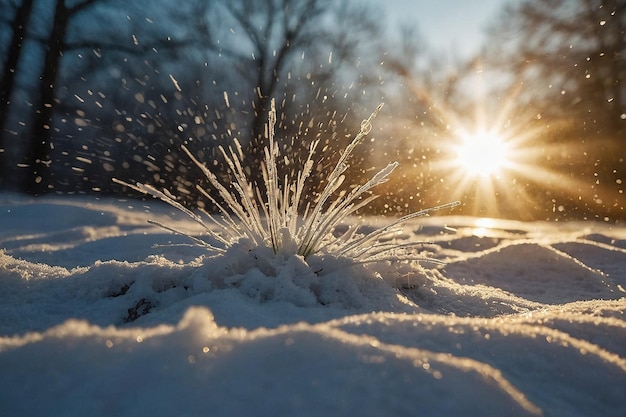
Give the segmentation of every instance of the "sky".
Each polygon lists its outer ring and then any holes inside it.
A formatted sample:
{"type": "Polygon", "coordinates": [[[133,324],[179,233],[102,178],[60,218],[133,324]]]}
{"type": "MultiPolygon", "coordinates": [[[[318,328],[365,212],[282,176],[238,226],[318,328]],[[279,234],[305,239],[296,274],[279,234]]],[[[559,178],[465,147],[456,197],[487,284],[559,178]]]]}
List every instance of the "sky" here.
{"type": "Polygon", "coordinates": [[[501,9],[512,0],[374,0],[370,0],[375,6],[384,10],[392,24],[409,24],[414,22],[418,31],[425,39],[429,46],[440,52],[459,54],[463,56],[469,56],[478,51],[484,39],[485,27],[496,19],[501,9]]]}

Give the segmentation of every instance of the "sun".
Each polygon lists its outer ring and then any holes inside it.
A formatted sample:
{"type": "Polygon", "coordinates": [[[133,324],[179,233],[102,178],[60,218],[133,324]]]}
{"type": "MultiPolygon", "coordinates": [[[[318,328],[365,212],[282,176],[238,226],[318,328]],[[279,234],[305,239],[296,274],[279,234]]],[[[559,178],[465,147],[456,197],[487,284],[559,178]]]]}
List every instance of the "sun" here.
{"type": "Polygon", "coordinates": [[[464,132],[459,135],[460,142],[454,148],[456,155],[456,159],[455,164],[468,175],[476,177],[499,176],[511,163],[512,152],[511,148],[501,135],[495,132],[483,131],[472,133],[464,132]]]}
{"type": "Polygon", "coordinates": [[[526,200],[516,180],[522,173],[533,170],[535,165],[532,160],[536,158],[536,153],[529,154],[527,145],[522,139],[520,134],[503,128],[501,123],[494,122],[490,125],[486,123],[464,129],[460,127],[451,131],[446,153],[450,157],[441,161],[440,167],[445,173],[446,182],[450,185],[453,197],[471,204],[471,214],[481,216],[507,216],[511,206],[516,208],[516,201],[526,200]]]}
{"type": "MultiPolygon", "coordinates": [[[[497,96],[492,95],[484,71],[480,70],[475,73],[469,86],[472,100],[460,109],[453,106],[454,102],[444,97],[436,97],[414,80],[406,79],[407,85],[418,101],[426,105],[438,123],[440,130],[436,131],[432,145],[434,155],[427,164],[413,164],[421,171],[415,174],[434,195],[433,200],[461,200],[463,213],[478,217],[512,218],[526,220],[546,219],[561,208],[554,196],[558,194],[571,201],[588,201],[595,202],[599,199],[594,188],[589,188],[582,179],[562,171],[555,161],[564,160],[563,146],[551,136],[564,125],[548,125],[531,108],[519,107],[518,97],[524,92],[524,82],[513,82],[508,90],[497,96]]],[[[584,153],[585,148],[575,149],[572,144],[569,152],[584,153]]]]}

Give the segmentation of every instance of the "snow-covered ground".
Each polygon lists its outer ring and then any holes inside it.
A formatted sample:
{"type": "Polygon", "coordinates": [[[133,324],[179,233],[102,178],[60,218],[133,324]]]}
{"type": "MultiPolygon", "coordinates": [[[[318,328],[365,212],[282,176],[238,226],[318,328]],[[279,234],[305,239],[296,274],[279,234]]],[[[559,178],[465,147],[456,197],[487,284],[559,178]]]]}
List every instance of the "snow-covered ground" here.
{"type": "MultiPolygon", "coordinates": [[[[0,194],[0,416],[519,416],[626,416],[626,228],[596,223],[528,223],[436,215],[406,225],[398,241],[426,240],[420,255],[446,261],[446,265],[397,261],[350,266],[338,259],[265,258],[244,243],[224,256],[212,257],[186,239],[145,223],[150,218],[194,234],[195,227],[185,216],[160,203],[77,197],[31,199],[13,194],[0,194]]],[[[390,219],[367,218],[364,229],[382,225],[390,219]]]]}

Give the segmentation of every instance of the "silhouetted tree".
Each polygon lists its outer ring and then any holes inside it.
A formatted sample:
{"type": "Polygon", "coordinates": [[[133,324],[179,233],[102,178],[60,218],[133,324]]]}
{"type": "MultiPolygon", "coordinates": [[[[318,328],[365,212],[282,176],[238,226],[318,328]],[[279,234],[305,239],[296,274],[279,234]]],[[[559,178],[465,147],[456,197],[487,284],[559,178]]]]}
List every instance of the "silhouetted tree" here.
{"type": "Polygon", "coordinates": [[[276,95],[278,87],[288,76],[287,71],[293,67],[292,57],[299,58],[311,49],[314,43],[320,44],[325,41],[327,30],[322,24],[322,20],[331,6],[331,2],[327,0],[225,0],[220,3],[235,25],[235,30],[242,34],[234,36],[230,43],[225,39],[219,40],[228,42],[224,48],[235,60],[242,76],[246,78],[254,90],[252,106],[254,115],[251,125],[251,133],[249,151],[257,152],[257,143],[263,137],[267,113],[271,98],[276,95]]]}
{"type": "MultiPolygon", "coordinates": [[[[15,7],[14,15],[11,21],[11,37],[6,49],[6,55],[2,67],[2,72],[0,80],[0,182],[1,184],[8,174],[8,169],[9,163],[7,159],[8,151],[5,141],[5,136],[6,122],[8,117],[12,94],[15,88],[15,77],[18,70],[18,66],[22,53],[23,46],[28,28],[30,16],[33,8],[33,0],[24,0],[15,7]]],[[[0,6],[6,9],[9,5],[5,4],[0,6]]]]}
{"type": "Polygon", "coordinates": [[[526,104],[534,107],[542,117],[550,116],[583,122],[577,126],[589,132],[599,132],[613,135],[625,132],[626,122],[626,0],[526,0],[520,3],[511,3],[492,30],[492,39],[486,52],[490,64],[495,64],[522,79],[526,86],[526,104]]]}
{"type": "Polygon", "coordinates": [[[85,0],[71,4],[65,0],[56,0],[50,33],[45,41],[45,53],[42,71],[39,80],[40,90],[33,122],[30,156],[30,165],[31,175],[26,181],[25,190],[32,193],[37,194],[47,192],[50,185],[49,169],[52,162],[50,156],[52,144],[51,139],[51,134],[53,127],[53,118],[56,105],[56,90],[60,64],[67,47],[67,37],[69,26],[72,20],[82,12],[98,3],[101,0],[85,0]]]}
{"type": "MultiPolygon", "coordinates": [[[[331,97],[334,91],[326,91],[334,81],[336,90],[342,88],[337,84],[355,84],[360,76],[357,72],[366,73],[370,69],[363,66],[357,71],[351,71],[349,67],[358,65],[359,54],[369,52],[357,45],[366,44],[370,38],[376,38],[375,27],[376,15],[363,13],[364,5],[348,5],[348,1],[312,0],[222,0],[214,14],[218,23],[214,27],[213,41],[220,41],[215,49],[222,55],[230,58],[234,69],[238,70],[240,79],[247,81],[244,86],[252,93],[248,95],[248,109],[240,109],[248,112],[252,106],[246,154],[252,155],[259,154],[263,149],[258,145],[264,135],[268,106],[271,99],[276,98],[279,104],[288,103],[292,108],[306,105],[315,106],[312,102],[304,103],[309,94],[293,99],[295,91],[309,90],[313,96],[331,97]],[[300,84],[302,88],[294,87],[293,84],[300,84]]],[[[248,94],[240,84],[239,91],[248,94]]]]}

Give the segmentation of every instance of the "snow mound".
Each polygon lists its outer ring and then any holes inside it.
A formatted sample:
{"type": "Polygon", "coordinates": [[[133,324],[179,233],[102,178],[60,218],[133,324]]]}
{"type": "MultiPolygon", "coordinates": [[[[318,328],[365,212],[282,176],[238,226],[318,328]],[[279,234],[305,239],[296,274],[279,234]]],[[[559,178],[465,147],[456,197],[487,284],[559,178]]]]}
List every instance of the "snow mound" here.
{"type": "MultiPolygon", "coordinates": [[[[626,384],[626,248],[626,228],[593,223],[548,224],[493,221],[461,217],[431,217],[410,223],[397,242],[430,240],[419,255],[446,261],[445,267],[399,260],[354,265],[349,259],[271,255],[243,241],[221,256],[211,256],[179,236],[169,235],[145,222],[148,217],[193,234],[193,224],[167,206],[82,197],[33,199],[0,193],[0,415],[36,416],[41,415],[248,415],[359,416],[506,415],[623,416],[626,403],[622,390],[626,384]]],[[[380,219],[363,219],[373,227],[380,219]]]]}
{"type": "Polygon", "coordinates": [[[496,287],[529,300],[547,304],[559,304],[583,299],[598,298],[613,298],[620,295],[616,287],[607,282],[602,271],[592,269],[580,261],[551,246],[533,242],[523,242],[497,248],[465,260],[456,261],[446,266],[446,275],[457,282],[465,284],[480,284],[496,287]],[[489,266],[489,268],[480,268],[480,264],[489,266]]]}

